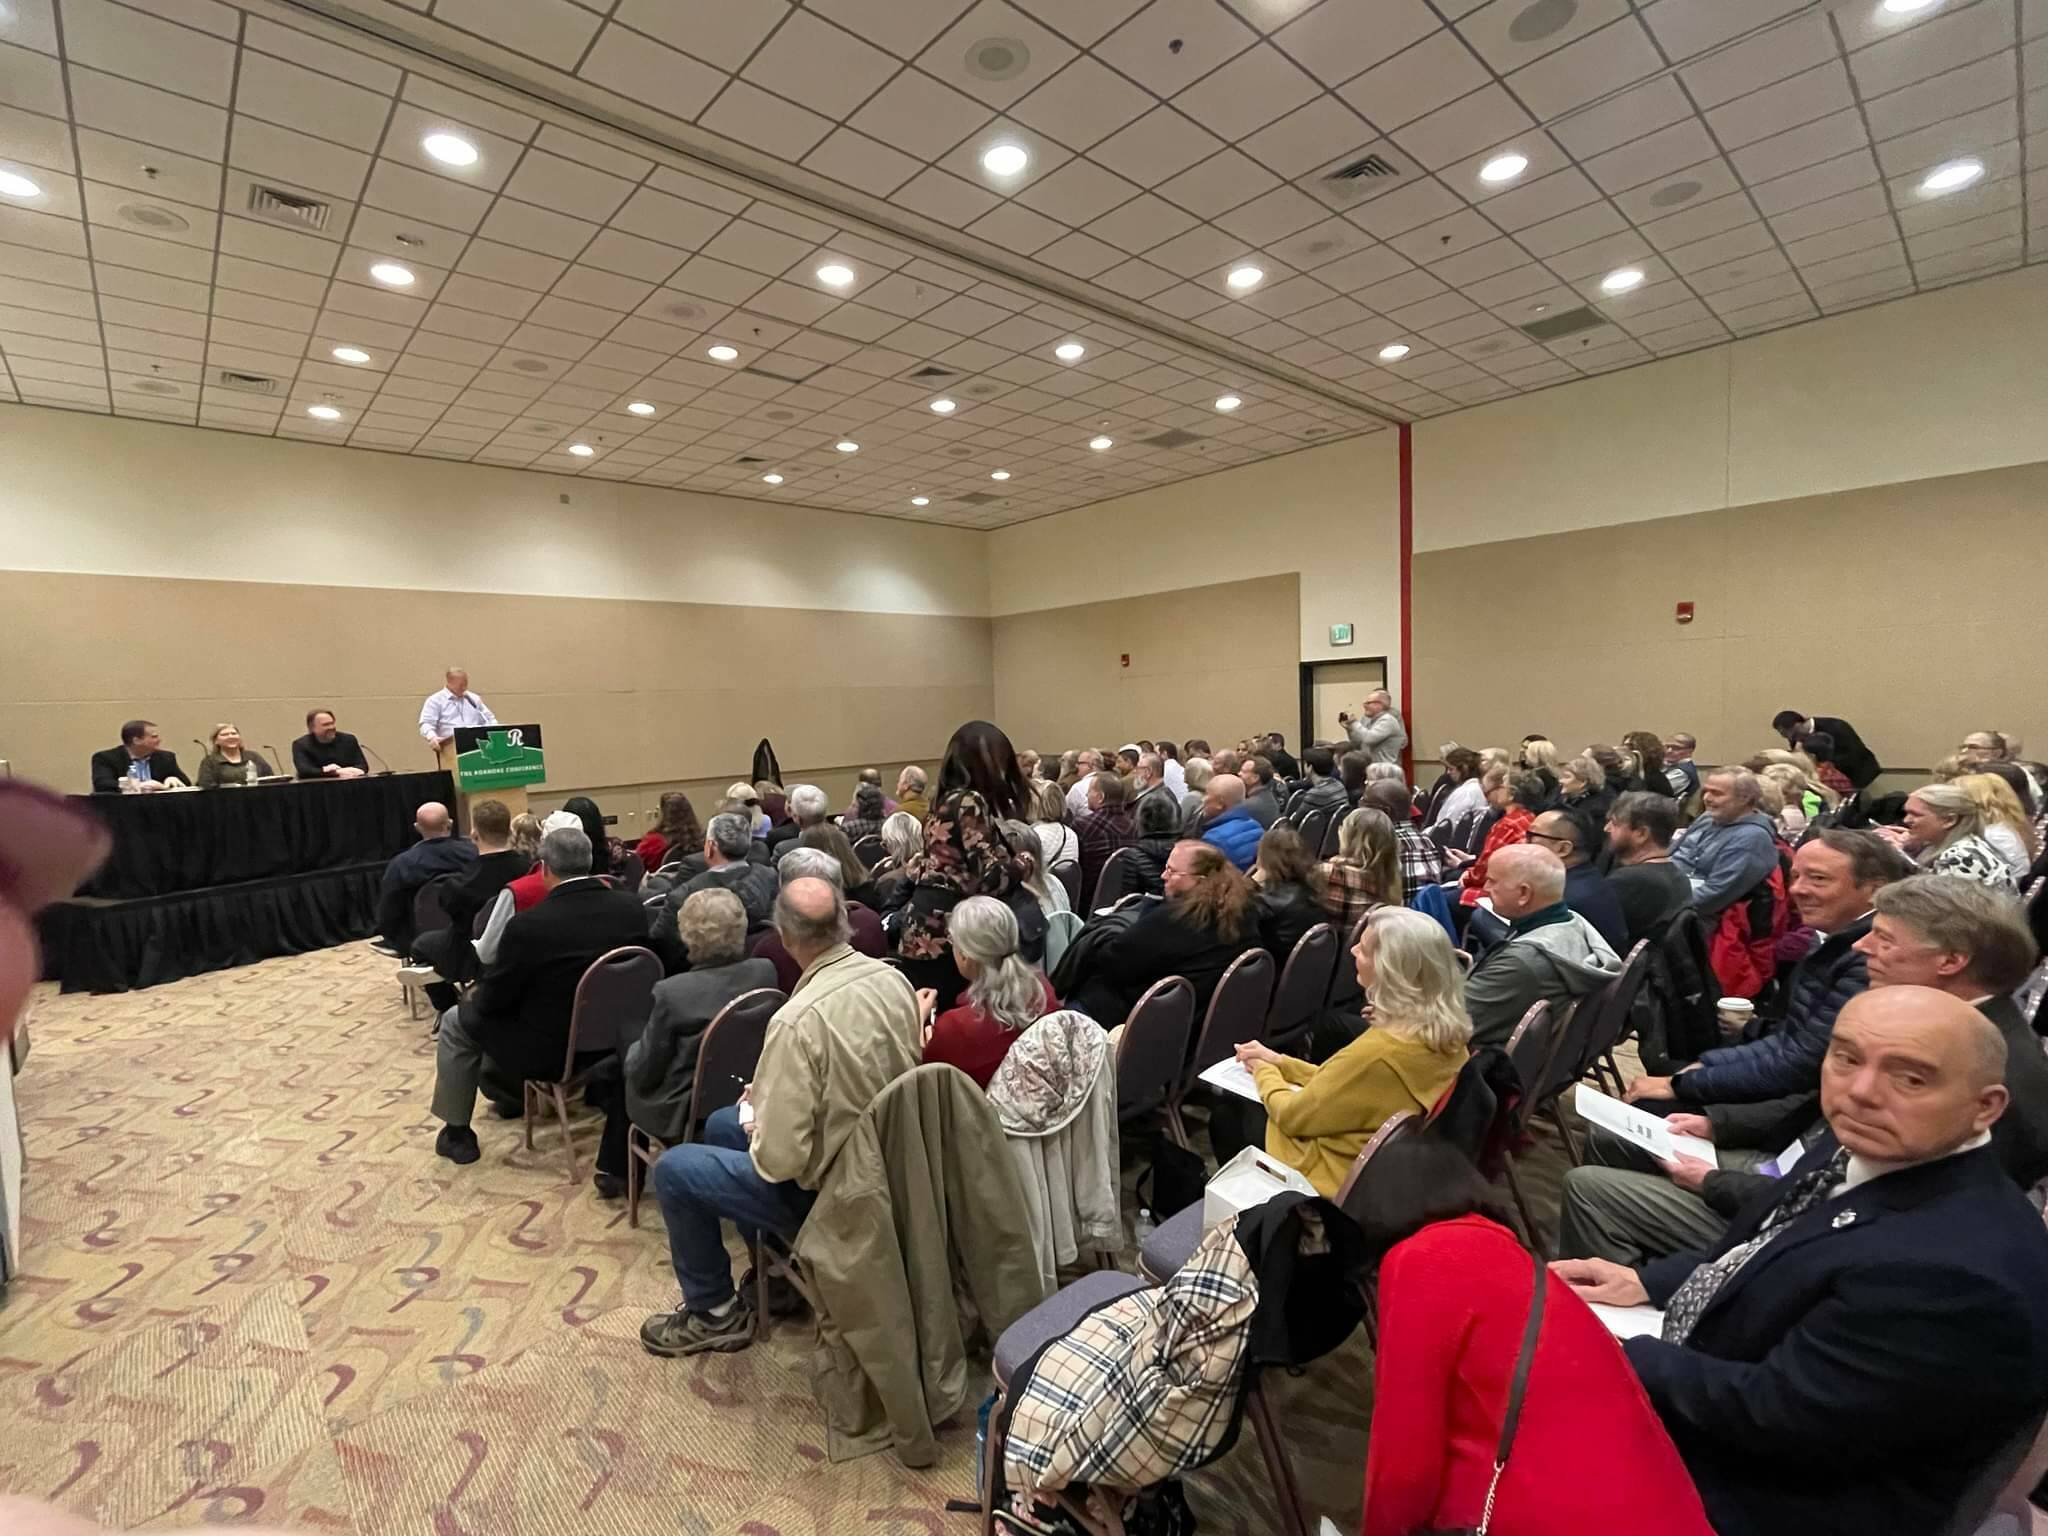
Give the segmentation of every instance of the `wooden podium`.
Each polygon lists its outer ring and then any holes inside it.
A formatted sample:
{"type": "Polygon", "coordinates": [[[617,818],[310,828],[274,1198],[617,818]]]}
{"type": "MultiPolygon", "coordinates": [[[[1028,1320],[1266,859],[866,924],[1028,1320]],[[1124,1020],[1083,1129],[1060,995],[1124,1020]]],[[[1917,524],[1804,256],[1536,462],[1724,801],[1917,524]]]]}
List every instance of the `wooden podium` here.
{"type": "Polygon", "coordinates": [[[451,743],[435,748],[437,764],[453,774],[459,804],[457,812],[459,825],[467,833],[472,823],[471,807],[480,800],[498,800],[516,817],[528,811],[528,788],[546,781],[541,727],[535,723],[456,728],[451,743]]]}

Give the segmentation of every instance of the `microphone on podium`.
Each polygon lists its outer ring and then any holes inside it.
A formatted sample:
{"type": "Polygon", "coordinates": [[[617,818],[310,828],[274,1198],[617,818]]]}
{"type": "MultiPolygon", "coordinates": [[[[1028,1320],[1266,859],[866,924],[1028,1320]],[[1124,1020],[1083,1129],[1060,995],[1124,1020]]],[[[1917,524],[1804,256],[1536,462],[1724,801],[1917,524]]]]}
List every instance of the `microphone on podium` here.
{"type": "Polygon", "coordinates": [[[378,776],[393,776],[394,772],[375,749],[359,739],[358,743],[371,758],[375,759],[379,766],[378,776]]]}
{"type": "Polygon", "coordinates": [[[199,749],[202,759],[210,753],[211,749],[199,738],[191,738],[192,744],[199,749]]]}

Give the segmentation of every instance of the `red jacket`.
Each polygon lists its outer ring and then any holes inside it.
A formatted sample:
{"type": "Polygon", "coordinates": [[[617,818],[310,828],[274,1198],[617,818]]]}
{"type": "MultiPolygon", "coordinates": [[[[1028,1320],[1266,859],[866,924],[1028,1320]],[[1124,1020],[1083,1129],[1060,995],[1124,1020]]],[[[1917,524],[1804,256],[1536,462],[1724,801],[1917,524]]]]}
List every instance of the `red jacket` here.
{"type": "Polygon", "coordinates": [[[506,888],[513,893],[516,913],[523,912],[537,905],[547,893],[542,880],[542,866],[537,862],[532,870],[510,882],[506,888]]]}
{"type": "MultiPolygon", "coordinates": [[[[1367,1473],[1363,1536],[1405,1536],[1417,1530],[1478,1526],[1532,1294],[1531,1259],[1506,1229],[1483,1217],[1469,1216],[1432,1225],[1393,1248],[1380,1268],[1379,1341],[1367,1473]]],[[[1678,1454],[1617,1341],[1562,1281],[1549,1278],[1545,1314],[1512,1451],[1499,1487],[1492,1529],[1524,1536],[1713,1536],[1698,1495],[1678,1454]]]]}
{"type": "Polygon", "coordinates": [[[1534,813],[1518,803],[1511,802],[1488,833],[1477,858],[1465,873],[1460,900],[1462,905],[1475,905],[1484,891],[1484,884],[1490,858],[1499,848],[1526,841],[1528,828],[1533,823],[1534,813]]]}
{"type": "Polygon", "coordinates": [[[668,845],[665,835],[658,830],[647,832],[633,849],[641,859],[645,870],[650,873],[660,868],[668,845]]]}

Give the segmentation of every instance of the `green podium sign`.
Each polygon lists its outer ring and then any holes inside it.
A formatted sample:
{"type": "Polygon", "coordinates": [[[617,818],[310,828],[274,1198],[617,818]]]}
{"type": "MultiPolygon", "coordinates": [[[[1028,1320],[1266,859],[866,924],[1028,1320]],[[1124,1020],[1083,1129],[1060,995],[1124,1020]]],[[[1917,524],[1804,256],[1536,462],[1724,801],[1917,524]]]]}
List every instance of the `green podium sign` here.
{"type": "Polygon", "coordinates": [[[535,723],[459,729],[454,730],[456,787],[465,794],[540,784],[546,779],[541,727],[535,723]]]}

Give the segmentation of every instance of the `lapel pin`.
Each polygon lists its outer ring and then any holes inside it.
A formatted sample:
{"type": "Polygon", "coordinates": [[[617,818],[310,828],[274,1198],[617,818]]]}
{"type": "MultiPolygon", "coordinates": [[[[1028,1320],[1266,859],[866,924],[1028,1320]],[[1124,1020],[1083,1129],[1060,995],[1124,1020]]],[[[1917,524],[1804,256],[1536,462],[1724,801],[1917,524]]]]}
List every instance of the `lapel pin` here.
{"type": "Polygon", "coordinates": [[[1838,1230],[1850,1226],[1857,1219],[1855,1210],[1851,1209],[1841,1212],[1833,1218],[1832,1227],[1838,1230]]]}

